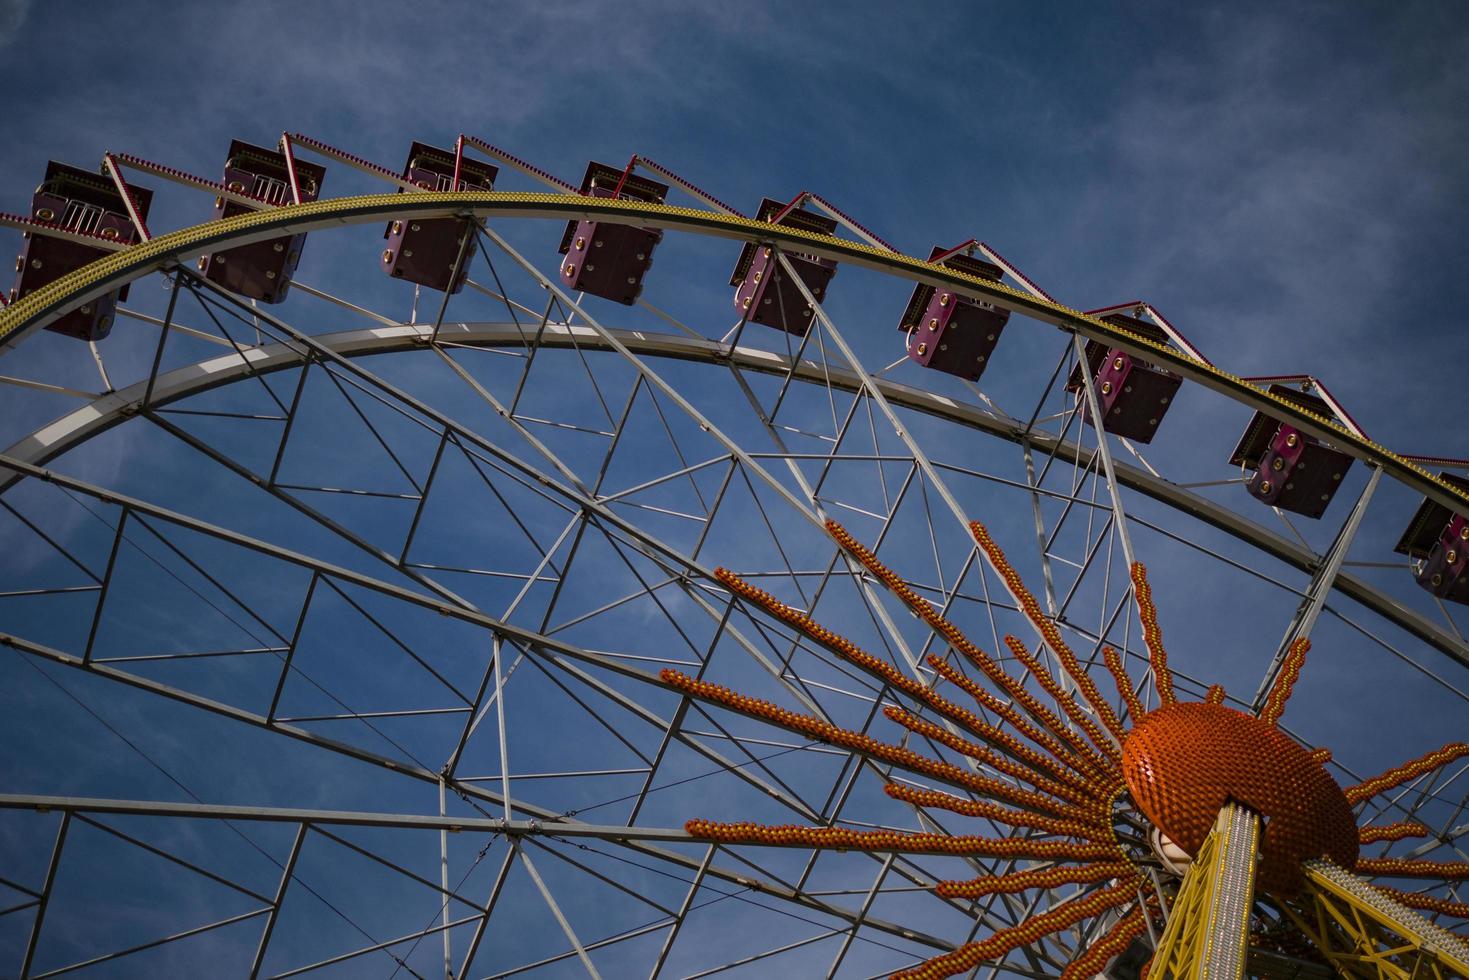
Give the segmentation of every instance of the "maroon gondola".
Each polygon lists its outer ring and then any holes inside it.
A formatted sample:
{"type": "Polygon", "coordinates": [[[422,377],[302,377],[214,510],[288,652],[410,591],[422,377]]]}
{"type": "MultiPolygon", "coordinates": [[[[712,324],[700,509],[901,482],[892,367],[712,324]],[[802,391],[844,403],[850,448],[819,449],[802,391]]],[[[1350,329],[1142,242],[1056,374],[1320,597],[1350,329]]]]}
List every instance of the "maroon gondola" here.
{"type": "MultiPolygon", "coordinates": [[[[921,365],[974,381],[978,381],[987,366],[1010,315],[1009,311],[984,301],[961,295],[950,289],[917,284],[897,328],[908,335],[907,352],[910,359],[921,365]]],[[[996,282],[1000,281],[1003,272],[998,265],[952,250],[934,247],[928,259],[959,272],[996,282]]]]}
{"type": "MultiPolygon", "coordinates": [[[[33,195],[30,214],[33,220],[79,235],[98,238],[98,246],[33,231],[25,232],[23,249],[16,260],[16,280],[8,295],[12,302],[113,251],[106,244],[130,245],[139,237],[118,188],[109,177],[50,160],[42,182],[33,195]]],[[[47,325],[46,329],[82,340],[93,341],[105,338],[113,326],[117,301],[127,299],[127,285],[119,290],[99,297],[47,325]]],[[[141,187],[128,187],[141,219],[146,220],[153,193],[141,187]]]]}
{"type": "MultiPolygon", "coordinates": [[[[736,287],[734,310],[751,321],[801,336],[807,334],[815,317],[815,310],[807,301],[798,284],[786,275],[773,248],[755,243],[745,243],[729,283],[736,287]]],[[[834,219],[771,199],[764,198],[755,219],[827,235],[833,234],[838,224],[834,219]]],[[[784,252],[799,279],[818,303],[823,299],[827,286],[835,273],[837,263],[828,259],[796,252],[784,252]]]]}
{"type": "MultiPolygon", "coordinates": [[[[470,221],[454,218],[393,220],[383,233],[387,242],[379,262],[386,274],[440,291],[460,292],[468,276],[470,261],[478,248],[470,221]]],[[[499,172],[494,165],[462,157],[458,160],[459,180],[455,183],[456,156],[454,152],[414,141],[401,176],[420,189],[428,191],[490,191],[499,172]]]]}
{"type": "MultiPolygon", "coordinates": [[[[561,265],[561,278],[568,288],[629,305],[636,302],[642,291],[644,278],[652,265],[654,250],[664,236],[660,229],[605,221],[580,220],[568,223],[558,251],[566,257],[561,265]]],[[[661,204],[667,196],[669,186],[615,167],[593,161],[589,164],[580,188],[581,193],[592,197],[617,198],[661,204]]]]}
{"type": "MultiPolygon", "coordinates": [[[[211,281],[237,294],[266,303],[278,303],[284,300],[300,258],[306,235],[302,233],[244,245],[200,258],[199,270],[211,281]]],[[[255,198],[263,204],[273,206],[295,203],[287,157],[284,153],[235,140],[230,145],[222,181],[231,192],[255,198]]],[[[317,199],[325,172],[323,165],[293,160],[300,201],[306,203],[317,199]]],[[[251,211],[248,205],[216,196],[214,212],[217,220],[251,211]]]]}
{"type": "MultiPolygon", "coordinates": [[[[1320,518],[1339,488],[1352,462],[1349,455],[1288,424],[1259,411],[1252,418],[1229,462],[1253,471],[1248,481],[1248,493],[1265,503],[1312,518],[1320,518]]],[[[1326,400],[1276,383],[1269,388],[1270,393],[1314,414],[1330,418],[1334,415],[1326,400]]]]}
{"type": "MultiPolygon", "coordinates": [[[[1086,366],[1095,381],[1099,413],[1103,418],[1103,430],[1139,443],[1149,443],[1156,434],[1182,383],[1181,376],[1116,347],[1090,339],[1085,346],[1086,366]]],[[[1103,321],[1164,345],[1169,343],[1168,334],[1155,323],[1123,313],[1113,313],[1102,317],[1103,321]]],[[[1085,404],[1081,367],[1077,364],[1068,379],[1066,389],[1076,393],[1085,420],[1089,425],[1093,422],[1085,404]]]]}

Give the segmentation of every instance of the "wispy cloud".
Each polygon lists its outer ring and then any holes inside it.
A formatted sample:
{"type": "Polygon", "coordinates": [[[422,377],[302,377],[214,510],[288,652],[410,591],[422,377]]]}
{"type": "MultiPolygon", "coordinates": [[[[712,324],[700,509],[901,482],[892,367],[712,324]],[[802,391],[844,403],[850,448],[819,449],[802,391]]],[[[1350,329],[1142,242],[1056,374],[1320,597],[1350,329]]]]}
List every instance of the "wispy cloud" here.
{"type": "Polygon", "coordinates": [[[5,46],[13,40],[26,20],[30,6],[30,0],[0,0],[0,47],[5,46]]]}
{"type": "Polygon", "coordinates": [[[1418,342],[1443,328],[1403,316],[1406,289],[1443,294],[1453,284],[1428,282],[1441,243],[1426,237],[1442,215],[1469,207],[1459,154],[1469,140],[1469,122],[1461,110],[1469,93],[1469,34],[1448,24],[1448,33],[1406,28],[1407,16],[1382,25],[1381,32],[1367,37],[1348,11],[1306,7],[1292,16],[1237,18],[1221,7],[1198,15],[1205,30],[1137,70],[1089,135],[1099,167],[1076,220],[1077,232],[1105,229],[1123,243],[1126,260],[1110,259],[1120,278],[1146,287],[1155,301],[1189,310],[1205,347],[1239,371],[1311,370],[1364,399],[1388,378],[1407,395],[1421,369],[1418,342]]]}
{"type": "Polygon", "coordinates": [[[1332,245],[1331,266],[1363,288],[1375,287],[1393,275],[1394,251],[1413,230],[1404,217],[1441,204],[1453,178],[1432,160],[1432,143],[1462,139],[1466,125],[1452,92],[1463,87],[1463,68],[1451,64],[1416,81],[1411,108],[1360,64],[1346,58],[1326,72],[1304,71],[1298,56],[1301,40],[1287,23],[1220,34],[1202,64],[1179,55],[1144,73],[1108,135],[1119,164],[1135,174],[1142,222],[1180,248],[1158,250],[1152,260],[1165,269],[1179,261],[1231,251],[1249,265],[1267,268],[1268,283],[1288,297],[1315,291],[1309,279],[1324,241],[1332,245]]]}

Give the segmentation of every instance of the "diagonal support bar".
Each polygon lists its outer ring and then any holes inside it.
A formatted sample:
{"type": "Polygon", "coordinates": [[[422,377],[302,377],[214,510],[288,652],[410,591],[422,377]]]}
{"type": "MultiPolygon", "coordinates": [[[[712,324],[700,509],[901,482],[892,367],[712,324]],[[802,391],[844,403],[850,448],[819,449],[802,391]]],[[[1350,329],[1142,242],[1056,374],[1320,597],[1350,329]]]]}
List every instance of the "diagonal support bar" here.
{"type": "Polygon", "coordinates": [[[259,975],[287,891],[294,874],[294,870],[310,825],[305,822],[300,822],[288,858],[284,865],[276,894],[273,901],[253,959],[249,977],[253,980],[259,975]]]}
{"type": "Polygon", "coordinates": [[[1269,667],[1253,700],[1253,707],[1257,713],[1261,710],[1284,663],[1286,654],[1295,641],[1311,632],[1333,589],[1382,474],[1381,467],[1373,467],[1369,480],[1326,554],[1319,562],[1303,599],[1286,630],[1269,667]]]}

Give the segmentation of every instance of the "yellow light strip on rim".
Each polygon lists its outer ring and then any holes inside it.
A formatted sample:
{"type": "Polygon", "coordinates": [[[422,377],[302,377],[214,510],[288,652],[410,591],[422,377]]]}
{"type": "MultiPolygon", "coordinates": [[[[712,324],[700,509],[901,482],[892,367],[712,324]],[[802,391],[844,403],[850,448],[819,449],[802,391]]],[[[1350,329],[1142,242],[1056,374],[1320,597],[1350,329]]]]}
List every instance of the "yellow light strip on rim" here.
{"type": "Polygon", "coordinates": [[[0,343],[10,343],[33,328],[85,301],[88,288],[117,287],[150,272],[224,246],[273,237],[287,230],[308,231],[328,226],[365,223],[395,215],[449,216],[471,212],[477,217],[588,218],[706,233],[739,241],[757,240],[793,246],[840,261],[956,289],[965,294],[1148,357],[1218,391],[1327,438],[1360,458],[1397,474],[1405,483],[1447,506],[1469,510],[1469,494],[1442,481],[1421,466],[1368,439],[1357,436],[1335,420],[1300,408],[1226,371],[1200,361],[1176,349],[1064,306],[992,281],[862,243],[712,211],[633,201],[546,193],[488,192],[426,192],[412,195],[388,194],[329,199],[250,213],[180,229],[105,256],[48,284],[0,311],[0,343]]]}

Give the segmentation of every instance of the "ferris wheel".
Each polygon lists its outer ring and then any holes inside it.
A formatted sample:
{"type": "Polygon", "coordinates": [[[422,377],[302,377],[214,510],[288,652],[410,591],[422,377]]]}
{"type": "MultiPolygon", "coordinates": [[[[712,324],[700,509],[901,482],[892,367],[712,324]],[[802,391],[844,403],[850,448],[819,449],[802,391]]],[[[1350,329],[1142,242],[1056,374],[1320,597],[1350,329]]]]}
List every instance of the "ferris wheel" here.
{"type": "Polygon", "coordinates": [[[764,198],[748,217],[652,159],[591,164],[573,185],[475,137],[413,145],[397,170],[294,133],[269,146],[233,141],[218,180],[115,152],[96,169],[51,163],[25,215],[0,215],[25,236],[0,321],[8,423],[0,464],[1,620],[10,757],[0,805],[0,971],[7,975],[665,976],[1449,977],[1469,972],[1465,685],[1469,648],[1454,618],[1469,599],[1469,486],[1461,459],[1396,454],[1374,443],[1320,379],[1289,364],[1271,378],[1231,376],[1146,299],[1071,310],[979,236],[909,257],[814,191],[764,198]]]}

